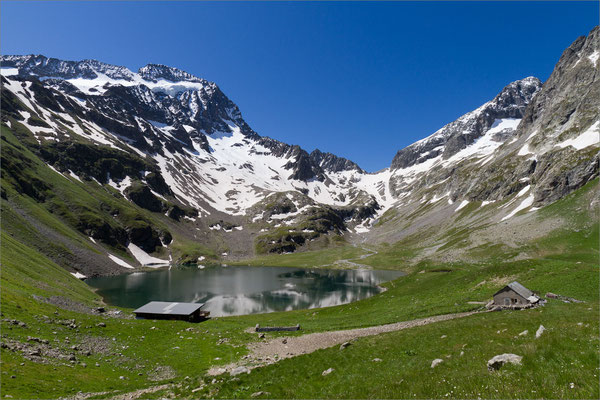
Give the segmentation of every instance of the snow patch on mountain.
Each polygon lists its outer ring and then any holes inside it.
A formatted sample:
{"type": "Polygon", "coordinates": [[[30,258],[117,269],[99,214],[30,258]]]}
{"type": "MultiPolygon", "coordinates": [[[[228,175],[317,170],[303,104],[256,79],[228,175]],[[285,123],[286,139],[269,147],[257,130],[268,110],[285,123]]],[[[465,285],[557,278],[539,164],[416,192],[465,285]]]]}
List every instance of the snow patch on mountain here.
{"type": "Polygon", "coordinates": [[[168,260],[164,260],[151,256],[143,250],[131,242],[127,247],[136,260],[141,264],[149,267],[156,268],[166,266],[170,264],[168,260]]]}
{"type": "Polygon", "coordinates": [[[526,198],[514,209],[507,215],[500,220],[504,221],[511,218],[515,215],[520,211],[525,209],[529,207],[533,204],[534,199],[534,195],[532,194],[526,198]]]}
{"type": "Polygon", "coordinates": [[[108,257],[114,262],[119,265],[128,269],[134,269],[134,267],[129,264],[121,259],[111,254],[107,254],[108,257]]]}
{"type": "Polygon", "coordinates": [[[597,146],[600,142],[600,121],[597,121],[593,124],[586,130],[578,136],[574,138],[566,140],[557,144],[554,146],[562,148],[570,146],[574,147],[576,150],[580,150],[590,146],[597,146]]]}

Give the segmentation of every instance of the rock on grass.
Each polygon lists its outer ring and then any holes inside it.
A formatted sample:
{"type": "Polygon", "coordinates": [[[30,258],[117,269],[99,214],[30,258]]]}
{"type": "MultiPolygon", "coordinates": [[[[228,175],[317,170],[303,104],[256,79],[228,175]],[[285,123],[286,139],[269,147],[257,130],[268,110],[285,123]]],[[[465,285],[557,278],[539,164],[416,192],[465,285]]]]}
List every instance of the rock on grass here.
{"type": "Polygon", "coordinates": [[[489,371],[494,371],[499,369],[506,363],[510,363],[514,364],[519,365],[521,364],[522,356],[510,353],[505,353],[503,354],[494,356],[492,359],[488,360],[487,365],[489,371]]]}
{"type": "Polygon", "coordinates": [[[542,325],[540,325],[536,332],[535,337],[536,335],[536,339],[540,337],[544,332],[547,329],[542,325]]]}

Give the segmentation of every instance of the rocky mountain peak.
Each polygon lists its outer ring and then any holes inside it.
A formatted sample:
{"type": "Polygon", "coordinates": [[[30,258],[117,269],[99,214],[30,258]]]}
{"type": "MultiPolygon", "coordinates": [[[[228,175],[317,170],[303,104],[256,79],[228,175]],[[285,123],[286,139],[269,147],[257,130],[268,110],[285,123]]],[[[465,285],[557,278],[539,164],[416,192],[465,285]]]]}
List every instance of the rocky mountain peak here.
{"type": "Polygon", "coordinates": [[[563,52],[552,73],[545,83],[543,88],[532,102],[523,119],[524,125],[521,131],[522,136],[528,137],[535,132],[542,133],[531,143],[531,147],[552,145],[553,140],[573,127],[575,131],[588,127],[597,121],[597,111],[600,106],[600,89],[598,73],[598,64],[600,57],[600,27],[596,26],[587,36],[579,37],[563,52]],[[556,93],[563,93],[559,98],[556,93]]]}
{"type": "Polygon", "coordinates": [[[541,81],[534,77],[528,77],[517,81],[512,82],[503,88],[497,96],[477,109],[466,114],[446,125],[432,135],[409,146],[399,151],[392,161],[391,168],[396,169],[406,168],[423,162],[441,155],[444,159],[448,159],[473,143],[482,136],[495,124],[502,120],[509,119],[522,119],[528,105],[540,90],[542,86],[541,81]]]}
{"type": "Polygon", "coordinates": [[[314,149],[309,155],[314,164],[318,165],[324,170],[328,172],[332,172],[349,171],[353,170],[362,173],[363,171],[357,164],[345,158],[337,156],[331,153],[327,152],[323,152],[318,149],[314,149]]]}
{"type": "Polygon", "coordinates": [[[497,112],[504,113],[507,117],[520,118],[522,117],[524,109],[542,87],[542,82],[536,77],[531,76],[526,78],[513,82],[506,86],[492,101],[489,108],[493,109],[497,112]]]}
{"type": "Polygon", "coordinates": [[[204,80],[177,68],[167,66],[160,64],[147,64],[147,65],[139,69],[138,73],[143,79],[154,82],[158,80],[163,79],[172,82],[190,82],[208,84],[208,81],[204,80]]]}
{"type": "Polygon", "coordinates": [[[40,77],[49,77],[67,79],[83,78],[86,79],[96,79],[101,74],[113,79],[129,81],[133,80],[134,75],[127,67],[113,65],[90,59],[79,61],[67,61],[54,58],[49,58],[42,55],[27,55],[21,56],[9,55],[0,57],[0,61],[3,67],[9,67],[18,68],[20,76],[26,76],[34,75],[40,77]]]}

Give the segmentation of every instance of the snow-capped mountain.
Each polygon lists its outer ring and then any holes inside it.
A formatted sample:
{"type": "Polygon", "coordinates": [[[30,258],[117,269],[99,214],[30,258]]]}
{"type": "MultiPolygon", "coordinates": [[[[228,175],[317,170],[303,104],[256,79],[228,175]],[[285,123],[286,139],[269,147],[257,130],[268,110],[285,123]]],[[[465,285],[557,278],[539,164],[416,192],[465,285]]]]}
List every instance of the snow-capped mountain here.
{"type": "MultiPolygon", "coordinates": [[[[159,65],[147,65],[134,74],[125,68],[88,60],[79,63],[46,58],[42,56],[9,56],[2,59],[3,68],[10,67],[4,75],[14,73],[13,77],[36,77],[42,81],[44,88],[57,90],[72,101],[72,106],[87,119],[71,129],[97,143],[117,147],[120,142],[142,156],[150,155],[160,167],[162,175],[179,201],[199,209],[201,214],[209,215],[211,208],[233,215],[243,215],[249,207],[272,192],[297,190],[322,203],[334,205],[348,205],[359,195],[350,196],[328,177],[328,173],[349,170],[362,172],[356,164],[328,153],[314,152],[310,155],[300,148],[258,136],[244,121],[238,107],[221,92],[217,85],[177,69],[159,65]]],[[[27,105],[33,107],[30,98],[37,96],[28,84],[8,83],[7,88],[12,91],[27,105]]],[[[49,134],[60,141],[61,124],[51,121],[53,131],[35,128],[34,133],[40,140],[49,138],[49,134]]],[[[42,116],[51,119],[50,110],[42,116]]]]}
{"type": "MultiPolygon", "coordinates": [[[[198,231],[205,233],[240,234],[244,230],[249,234],[233,246],[248,249],[256,246],[267,252],[287,252],[329,233],[361,234],[362,240],[396,239],[452,218],[471,202],[483,207],[495,202],[502,203],[485,221],[506,221],[521,211],[530,211],[563,197],[598,175],[599,85],[597,75],[600,37],[598,27],[566,50],[549,80],[543,85],[537,78],[529,77],[510,83],[491,100],[427,137],[399,151],[388,168],[371,175],[349,160],[316,149],[310,154],[301,148],[259,135],[246,123],[238,107],[215,84],[173,67],[151,64],[134,71],[94,60],[66,61],[40,56],[1,56],[3,128],[13,131],[46,165],[58,173],[84,183],[111,187],[126,200],[144,209],[179,222],[168,230],[181,230],[183,236],[198,239],[198,231]]],[[[169,244],[164,230],[138,233],[127,224],[114,242],[125,246],[130,242],[149,253],[169,244]]],[[[80,223],[77,229],[108,243],[114,233],[80,223]]]]}

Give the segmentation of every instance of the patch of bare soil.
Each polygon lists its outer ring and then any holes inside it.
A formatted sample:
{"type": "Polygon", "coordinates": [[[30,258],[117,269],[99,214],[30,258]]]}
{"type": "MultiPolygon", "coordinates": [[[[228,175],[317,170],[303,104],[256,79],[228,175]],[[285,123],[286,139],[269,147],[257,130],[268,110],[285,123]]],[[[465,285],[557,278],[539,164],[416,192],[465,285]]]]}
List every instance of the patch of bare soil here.
{"type": "Polygon", "coordinates": [[[473,311],[463,313],[449,314],[371,327],[346,330],[314,333],[295,337],[281,337],[261,342],[252,343],[248,345],[250,352],[240,363],[234,363],[224,366],[213,367],[208,371],[208,375],[218,375],[244,367],[249,370],[258,367],[275,363],[279,360],[313,352],[317,350],[326,348],[349,342],[357,338],[405,329],[472,315],[479,311],[473,311]]]}

